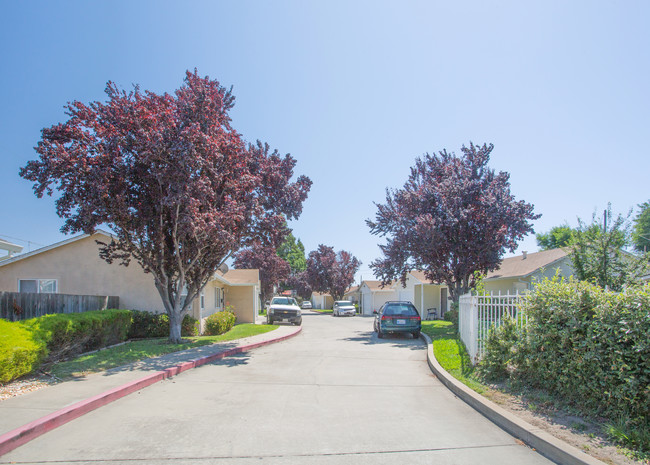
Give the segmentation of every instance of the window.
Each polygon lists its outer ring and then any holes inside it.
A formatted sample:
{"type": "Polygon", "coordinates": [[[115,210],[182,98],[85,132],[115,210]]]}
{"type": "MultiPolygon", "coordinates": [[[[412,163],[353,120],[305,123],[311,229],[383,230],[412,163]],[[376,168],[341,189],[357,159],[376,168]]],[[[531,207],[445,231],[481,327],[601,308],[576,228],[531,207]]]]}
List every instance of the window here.
{"type": "Polygon", "coordinates": [[[57,293],[57,279],[20,279],[19,282],[19,292],[30,293],[57,293]]]}
{"type": "Polygon", "coordinates": [[[200,306],[201,310],[204,310],[205,308],[205,296],[204,292],[201,292],[200,297],[200,306]]]}
{"type": "Polygon", "coordinates": [[[216,288],[214,289],[215,293],[215,310],[221,310],[223,305],[223,289],[221,288],[216,288]]]}

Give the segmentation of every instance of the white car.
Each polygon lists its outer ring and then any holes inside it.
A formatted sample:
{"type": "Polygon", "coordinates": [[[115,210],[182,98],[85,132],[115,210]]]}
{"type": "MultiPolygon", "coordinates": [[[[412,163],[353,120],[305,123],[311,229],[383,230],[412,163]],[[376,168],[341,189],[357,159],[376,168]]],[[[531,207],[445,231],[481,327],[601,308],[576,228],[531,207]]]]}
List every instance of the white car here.
{"type": "Polygon", "coordinates": [[[351,301],[335,301],[333,307],[333,316],[343,316],[347,315],[354,316],[356,313],[356,309],[354,305],[351,301]]]}
{"type": "Polygon", "coordinates": [[[275,296],[271,301],[267,311],[267,323],[272,324],[275,322],[287,322],[298,326],[301,325],[302,320],[300,307],[299,307],[294,299],[290,297],[275,296]]]}
{"type": "Polygon", "coordinates": [[[312,305],[311,301],[307,300],[305,300],[304,302],[303,300],[302,307],[300,308],[305,309],[312,309],[312,305]]]}

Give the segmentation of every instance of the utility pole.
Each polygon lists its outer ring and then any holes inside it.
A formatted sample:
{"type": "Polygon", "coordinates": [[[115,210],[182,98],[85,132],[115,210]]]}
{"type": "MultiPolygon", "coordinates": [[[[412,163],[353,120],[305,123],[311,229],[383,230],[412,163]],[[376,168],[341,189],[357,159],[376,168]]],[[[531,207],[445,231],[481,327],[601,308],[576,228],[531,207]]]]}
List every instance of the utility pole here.
{"type": "Polygon", "coordinates": [[[607,211],[606,209],[603,213],[603,236],[605,240],[605,248],[604,253],[605,257],[605,289],[606,291],[609,286],[607,284],[607,246],[608,248],[607,239],[607,211]]]}

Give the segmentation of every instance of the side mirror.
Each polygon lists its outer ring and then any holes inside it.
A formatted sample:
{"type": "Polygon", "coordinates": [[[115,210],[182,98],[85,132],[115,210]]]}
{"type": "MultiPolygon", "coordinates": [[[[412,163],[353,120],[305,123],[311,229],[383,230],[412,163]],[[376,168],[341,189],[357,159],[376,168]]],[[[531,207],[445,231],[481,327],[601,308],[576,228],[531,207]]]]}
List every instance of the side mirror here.
{"type": "Polygon", "coordinates": [[[375,310],[373,310],[373,314],[375,314],[375,315],[379,313],[375,310]]]}

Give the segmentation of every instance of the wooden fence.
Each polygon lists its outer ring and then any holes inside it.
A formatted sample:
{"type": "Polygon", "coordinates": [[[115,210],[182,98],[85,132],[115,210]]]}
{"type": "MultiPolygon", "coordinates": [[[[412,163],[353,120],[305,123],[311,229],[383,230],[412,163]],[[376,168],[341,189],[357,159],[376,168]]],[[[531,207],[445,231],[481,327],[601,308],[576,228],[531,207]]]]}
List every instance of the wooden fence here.
{"type": "Polygon", "coordinates": [[[0,291],[0,318],[12,321],[23,320],[55,313],[79,313],[89,311],[119,308],[119,296],[100,296],[42,293],[24,293],[0,291]]]}

